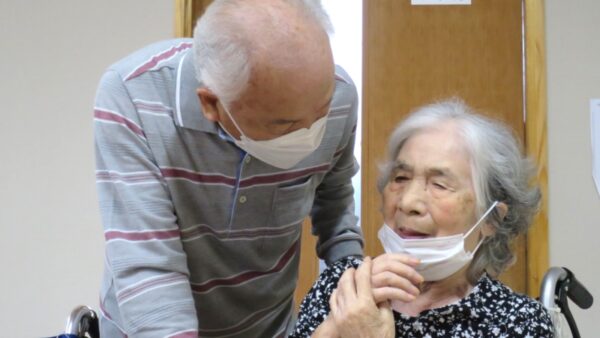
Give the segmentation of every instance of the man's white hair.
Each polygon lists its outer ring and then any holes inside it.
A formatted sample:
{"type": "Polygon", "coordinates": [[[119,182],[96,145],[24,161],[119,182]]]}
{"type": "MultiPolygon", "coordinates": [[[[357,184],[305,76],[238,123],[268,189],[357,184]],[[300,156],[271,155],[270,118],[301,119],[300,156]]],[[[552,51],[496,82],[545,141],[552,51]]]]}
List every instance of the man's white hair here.
{"type": "MultiPolygon", "coordinates": [[[[200,83],[209,88],[214,94],[218,96],[224,105],[228,105],[239,98],[248,84],[252,67],[251,52],[256,46],[251,45],[251,40],[245,30],[244,22],[240,19],[250,6],[260,6],[248,4],[248,0],[215,0],[199,19],[194,31],[194,50],[196,77],[200,83]]],[[[332,33],[333,29],[328,16],[321,4],[320,0],[279,0],[283,3],[290,5],[309,22],[317,23],[328,34],[332,33]]],[[[271,21],[272,25],[276,27],[283,19],[267,15],[271,21]]],[[[281,29],[277,34],[294,34],[286,29],[281,29]]],[[[271,3],[265,2],[266,13],[271,3]]]]}

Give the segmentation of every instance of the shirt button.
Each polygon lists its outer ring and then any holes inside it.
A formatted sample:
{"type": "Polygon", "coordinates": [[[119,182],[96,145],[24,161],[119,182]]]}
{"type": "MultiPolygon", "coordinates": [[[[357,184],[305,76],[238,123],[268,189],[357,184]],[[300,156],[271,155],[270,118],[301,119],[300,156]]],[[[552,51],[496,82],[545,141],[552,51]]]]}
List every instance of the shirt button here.
{"type": "Polygon", "coordinates": [[[245,203],[247,200],[246,196],[242,195],[239,199],[240,204],[241,203],[245,203]]]}
{"type": "Polygon", "coordinates": [[[244,161],[247,165],[251,160],[251,156],[246,156],[244,160],[244,161]]]}

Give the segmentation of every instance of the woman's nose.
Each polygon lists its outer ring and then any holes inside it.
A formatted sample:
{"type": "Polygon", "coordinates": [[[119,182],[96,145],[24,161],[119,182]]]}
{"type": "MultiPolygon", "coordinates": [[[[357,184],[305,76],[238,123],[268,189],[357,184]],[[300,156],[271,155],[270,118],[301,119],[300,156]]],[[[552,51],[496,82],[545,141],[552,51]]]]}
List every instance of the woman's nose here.
{"type": "Polygon", "coordinates": [[[398,199],[398,207],[401,211],[407,215],[414,215],[416,216],[425,214],[425,205],[426,207],[425,199],[426,187],[424,183],[419,180],[411,180],[406,187],[403,194],[398,199]]]}

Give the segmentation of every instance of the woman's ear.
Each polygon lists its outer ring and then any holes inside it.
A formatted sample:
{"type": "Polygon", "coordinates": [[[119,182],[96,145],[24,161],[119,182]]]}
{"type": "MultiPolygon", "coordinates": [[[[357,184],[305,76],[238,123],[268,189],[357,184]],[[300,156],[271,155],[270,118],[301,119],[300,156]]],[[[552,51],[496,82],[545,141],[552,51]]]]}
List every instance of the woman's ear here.
{"type": "Polygon", "coordinates": [[[200,103],[202,110],[202,112],[206,119],[213,122],[219,122],[220,120],[217,104],[219,100],[217,96],[209,89],[206,87],[201,87],[196,90],[200,103]]]}
{"type": "MultiPolygon", "coordinates": [[[[482,230],[482,235],[485,237],[492,236],[494,235],[496,231],[494,227],[488,222],[487,222],[483,225],[482,230]]],[[[496,206],[496,208],[501,220],[505,218],[508,211],[508,206],[503,202],[499,202],[496,206]]]]}
{"type": "Polygon", "coordinates": [[[496,206],[497,209],[501,220],[503,220],[506,216],[508,211],[508,207],[506,203],[502,202],[499,202],[496,206]]]}

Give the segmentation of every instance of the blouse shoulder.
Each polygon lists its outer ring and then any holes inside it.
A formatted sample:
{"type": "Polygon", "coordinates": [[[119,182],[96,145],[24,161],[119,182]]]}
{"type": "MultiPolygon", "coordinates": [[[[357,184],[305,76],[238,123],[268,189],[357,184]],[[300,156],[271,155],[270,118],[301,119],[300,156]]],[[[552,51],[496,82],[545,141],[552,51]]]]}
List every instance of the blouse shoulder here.
{"type": "Polygon", "coordinates": [[[512,290],[499,281],[488,279],[490,278],[485,275],[478,285],[480,288],[479,292],[484,300],[484,307],[493,313],[496,318],[494,322],[501,323],[505,327],[512,337],[553,337],[553,326],[550,316],[548,312],[541,303],[527,296],[516,292],[512,290]]]}

